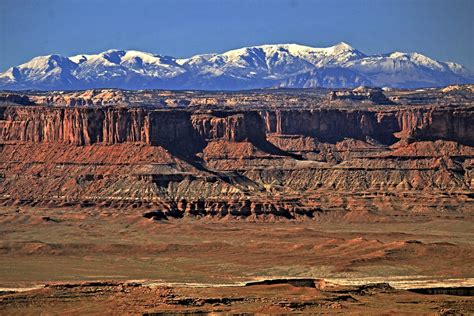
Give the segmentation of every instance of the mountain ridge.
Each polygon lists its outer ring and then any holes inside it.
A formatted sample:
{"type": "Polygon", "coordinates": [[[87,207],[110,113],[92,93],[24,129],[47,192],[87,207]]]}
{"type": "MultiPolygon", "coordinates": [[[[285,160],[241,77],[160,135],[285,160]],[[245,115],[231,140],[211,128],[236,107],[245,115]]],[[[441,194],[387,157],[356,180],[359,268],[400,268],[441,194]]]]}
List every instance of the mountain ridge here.
{"type": "Polygon", "coordinates": [[[399,88],[411,88],[445,86],[452,84],[474,83],[473,73],[462,65],[452,62],[441,62],[418,53],[391,52],[384,54],[367,55],[343,41],[333,46],[320,48],[295,44],[271,44],[239,48],[220,53],[202,54],[184,58],[149,53],[136,50],[124,50],[112,49],[96,54],[80,54],[67,57],[56,54],[36,57],[25,63],[11,68],[0,74],[0,89],[19,90],[29,89],[46,90],[74,90],[96,88],[119,88],[135,90],[145,89],[238,90],[281,87],[292,88],[309,88],[314,87],[337,88],[350,88],[362,85],[399,88]]]}

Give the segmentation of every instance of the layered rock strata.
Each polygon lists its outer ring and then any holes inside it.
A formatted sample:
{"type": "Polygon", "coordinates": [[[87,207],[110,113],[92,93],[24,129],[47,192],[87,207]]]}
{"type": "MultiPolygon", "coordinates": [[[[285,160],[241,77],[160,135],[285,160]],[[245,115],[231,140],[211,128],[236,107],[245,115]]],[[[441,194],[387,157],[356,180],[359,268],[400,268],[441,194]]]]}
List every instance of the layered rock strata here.
{"type": "Polygon", "coordinates": [[[149,218],[179,218],[185,215],[223,217],[231,216],[246,217],[313,218],[334,212],[358,211],[362,212],[440,210],[472,210],[474,189],[474,131],[473,108],[468,106],[452,107],[426,106],[396,107],[285,109],[264,108],[256,109],[158,109],[111,107],[90,108],[5,105],[0,108],[0,201],[5,204],[102,206],[107,207],[142,207],[150,210],[149,218]]]}

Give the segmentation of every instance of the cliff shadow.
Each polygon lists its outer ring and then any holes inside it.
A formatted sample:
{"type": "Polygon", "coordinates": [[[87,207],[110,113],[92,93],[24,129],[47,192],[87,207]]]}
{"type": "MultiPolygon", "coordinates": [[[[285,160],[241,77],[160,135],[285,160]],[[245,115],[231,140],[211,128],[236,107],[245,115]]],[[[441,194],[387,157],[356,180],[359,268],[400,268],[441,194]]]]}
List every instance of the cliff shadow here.
{"type": "Polygon", "coordinates": [[[267,140],[266,138],[262,139],[258,138],[260,139],[249,139],[250,143],[258,149],[266,153],[273,155],[288,157],[298,160],[304,160],[303,156],[285,151],[276,146],[267,140]]]}
{"type": "Polygon", "coordinates": [[[300,155],[292,153],[285,151],[278,147],[273,144],[267,140],[267,133],[264,119],[260,113],[256,111],[252,111],[244,114],[245,118],[244,122],[245,128],[246,140],[248,141],[259,150],[271,155],[274,155],[288,157],[298,160],[303,160],[303,157],[300,155]]]}

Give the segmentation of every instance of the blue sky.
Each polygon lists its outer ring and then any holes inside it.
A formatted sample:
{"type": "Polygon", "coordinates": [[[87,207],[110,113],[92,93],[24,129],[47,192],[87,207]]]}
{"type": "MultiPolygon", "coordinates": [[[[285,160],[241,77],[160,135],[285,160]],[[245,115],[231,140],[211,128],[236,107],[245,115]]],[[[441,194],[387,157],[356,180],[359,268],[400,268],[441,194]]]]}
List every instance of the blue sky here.
{"type": "Polygon", "coordinates": [[[365,53],[371,54],[395,51],[420,52],[438,60],[459,62],[474,70],[474,0],[334,0],[330,1],[290,0],[155,0],[109,0],[0,0],[0,71],[27,61],[35,56],[55,53],[67,56],[80,53],[97,53],[111,48],[124,49],[134,49],[179,57],[187,57],[199,53],[220,52],[239,47],[270,43],[296,43],[319,47],[329,46],[341,41],[348,43],[365,53]]]}

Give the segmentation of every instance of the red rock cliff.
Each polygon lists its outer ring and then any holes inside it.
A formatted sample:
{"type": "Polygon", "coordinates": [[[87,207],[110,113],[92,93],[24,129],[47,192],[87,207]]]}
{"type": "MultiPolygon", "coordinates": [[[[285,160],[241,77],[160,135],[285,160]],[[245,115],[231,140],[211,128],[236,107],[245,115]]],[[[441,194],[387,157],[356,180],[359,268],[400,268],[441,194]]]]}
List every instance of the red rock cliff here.
{"type": "Polygon", "coordinates": [[[470,145],[474,145],[474,117],[470,108],[456,109],[441,108],[393,109],[378,111],[372,109],[362,110],[327,109],[303,110],[215,111],[157,110],[114,108],[91,109],[87,108],[53,108],[34,106],[0,106],[0,142],[53,142],[86,145],[97,143],[112,144],[127,142],[138,142],[168,146],[186,143],[193,145],[219,139],[233,141],[249,140],[258,142],[267,138],[268,134],[291,135],[313,137],[322,142],[336,142],[345,138],[364,139],[369,137],[387,145],[395,143],[400,138],[419,140],[429,140],[440,139],[451,140],[470,145]]]}
{"type": "Polygon", "coordinates": [[[364,139],[370,137],[384,144],[392,144],[400,138],[411,138],[417,140],[433,140],[440,139],[451,140],[470,145],[474,144],[474,133],[471,127],[474,123],[474,118],[472,114],[472,109],[407,109],[393,109],[380,111],[372,110],[354,110],[328,109],[306,110],[285,110],[261,111],[260,114],[264,121],[266,134],[273,133],[283,135],[297,135],[313,137],[323,142],[336,142],[346,138],[364,139]]]}

